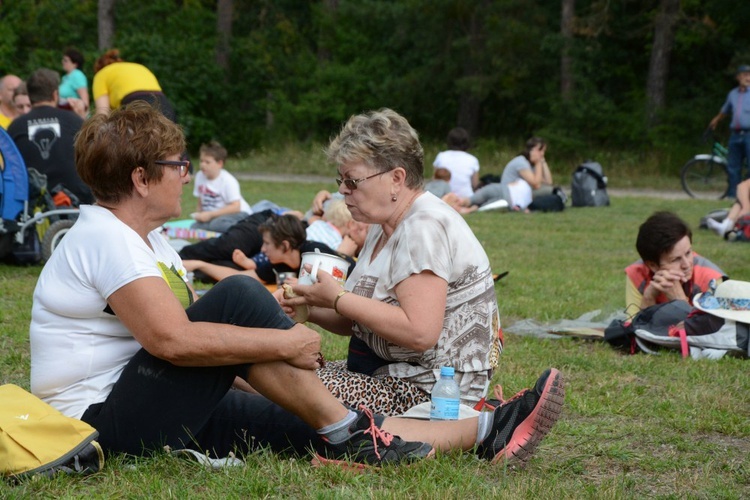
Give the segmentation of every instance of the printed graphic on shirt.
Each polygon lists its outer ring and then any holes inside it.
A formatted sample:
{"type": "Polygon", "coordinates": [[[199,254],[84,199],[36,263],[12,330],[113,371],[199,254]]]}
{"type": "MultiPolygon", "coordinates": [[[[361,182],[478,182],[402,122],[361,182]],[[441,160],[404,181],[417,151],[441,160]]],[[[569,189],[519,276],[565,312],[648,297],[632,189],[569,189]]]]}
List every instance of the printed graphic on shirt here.
{"type": "Polygon", "coordinates": [[[220,194],[212,190],[207,186],[203,185],[198,187],[198,191],[200,195],[201,207],[202,211],[211,211],[216,210],[223,207],[225,204],[220,194]]]}
{"type": "MultiPolygon", "coordinates": [[[[394,344],[380,337],[362,325],[355,323],[354,328],[355,335],[367,343],[376,354],[386,360],[413,363],[426,356],[441,360],[451,360],[454,366],[472,367],[477,370],[495,367],[502,349],[499,316],[490,269],[481,272],[474,266],[469,266],[456,281],[448,284],[448,289],[442,334],[436,346],[423,353],[417,353],[411,350],[394,344]],[[490,351],[487,348],[488,325],[492,334],[490,351]]],[[[358,281],[353,290],[355,294],[372,298],[378,281],[377,277],[364,275],[358,281]]],[[[391,366],[391,375],[406,378],[410,375],[411,366],[391,366]]],[[[398,301],[389,296],[383,302],[399,306],[398,301]]]]}
{"type": "Polygon", "coordinates": [[[168,266],[159,260],[158,266],[163,278],[185,309],[193,303],[193,296],[187,284],[173,265],[168,266]]]}
{"type": "Polygon", "coordinates": [[[31,120],[28,123],[27,133],[30,141],[36,145],[40,152],[42,159],[46,160],[49,159],[51,149],[54,144],[61,135],[61,131],[60,124],[57,118],[41,118],[43,119],[31,120]]]}

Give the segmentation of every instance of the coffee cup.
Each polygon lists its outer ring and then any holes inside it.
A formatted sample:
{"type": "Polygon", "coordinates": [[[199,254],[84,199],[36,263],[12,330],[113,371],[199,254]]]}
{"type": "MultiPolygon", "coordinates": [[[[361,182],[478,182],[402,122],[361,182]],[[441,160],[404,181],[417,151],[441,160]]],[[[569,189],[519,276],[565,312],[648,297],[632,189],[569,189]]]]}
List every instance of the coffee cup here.
{"type": "Polygon", "coordinates": [[[310,285],[317,282],[317,275],[319,270],[329,273],[335,279],[343,285],[346,280],[348,272],[349,264],[345,259],[334,255],[316,252],[304,252],[301,257],[301,264],[298,282],[299,284],[310,285]],[[307,271],[307,265],[310,265],[310,272],[307,271]]]}

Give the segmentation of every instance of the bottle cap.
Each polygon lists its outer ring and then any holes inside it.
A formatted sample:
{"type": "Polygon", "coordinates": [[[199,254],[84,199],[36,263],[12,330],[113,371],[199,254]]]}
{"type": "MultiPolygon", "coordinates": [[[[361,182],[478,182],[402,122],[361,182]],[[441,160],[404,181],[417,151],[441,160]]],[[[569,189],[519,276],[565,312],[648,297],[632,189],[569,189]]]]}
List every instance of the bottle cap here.
{"type": "Polygon", "coordinates": [[[442,376],[453,377],[454,375],[454,368],[449,366],[443,366],[445,367],[441,367],[440,374],[442,376]]]}

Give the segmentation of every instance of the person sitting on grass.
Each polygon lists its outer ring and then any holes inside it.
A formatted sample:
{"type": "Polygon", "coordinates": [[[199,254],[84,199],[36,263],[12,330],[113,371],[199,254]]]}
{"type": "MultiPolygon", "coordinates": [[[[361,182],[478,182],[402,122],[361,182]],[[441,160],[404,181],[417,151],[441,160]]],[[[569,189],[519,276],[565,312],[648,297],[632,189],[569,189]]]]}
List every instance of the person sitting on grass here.
{"type": "Polygon", "coordinates": [[[322,243],[344,255],[352,257],[356,257],[361,247],[369,225],[364,223],[353,220],[352,216],[343,199],[334,199],[327,204],[322,216],[309,222],[306,230],[306,240],[322,243]]]}
{"type": "Polygon", "coordinates": [[[215,140],[200,147],[200,171],[196,174],[193,194],[197,199],[197,210],[190,215],[196,222],[192,224],[191,229],[203,229],[222,233],[233,225],[252,213],[252,209],[242,196],[239,183],[235,177],[223,168],[227,157],[227,150],[215,140]]]}
{"type": "Polygon", "coordinates": [[[424,190],[431,193],[437,197],[442,199],[451,192],[451,187],[449,183],[450,182],[452,175],[449,169],[439,167],[434,169],[433,179],[425,183],[424,190]]]}
{"type": "Polygon", "coordinates": [[[336,167],[338,187],[355,220],[369,223],[370,227],[356,266],[343,285],[326,272],[318,272],[316,284],[293,286],[296,296],[279,299],[292,315],[294,307],[308,305],[310,321],[330,332],[349,338],[348,360],[332,363],[319,372],[319,376],[339,399],[352,407],[362,403],[386,415],[401,415],[421,405],[429,405],[431,393],[443,366],[454,367],[456,380],[461,390],[461,405],[481,410],[502,350],[502,334],[491,265],[485,250],[463,218],[445,203],[424,190],[424,153],[416,131],[403,116],[389,108],[351,117],[328,147],[327,156],[336,167]]]}
{"type": "Polygon", "coordinates": [[[508,210],[529,213],[528,207],[532,202],[535,195],[552,194],[552,179],[550,171],[545,159],[546,144],[544,140],[538,137],[532,137],[527,141],[525,150],[509,162],[504,169],[500,182],[488,184],[476,190],[472,196],[467,198],[446,199],[444,200],[463,214],[498,208],[508,208],[508,210]]]}
{"type": "Polygon", "coordinates": [[[663,211],[654,213],[640,226],[635,246],[641,259],[626,267],[626,313],[630,316],[647,307],[672,300],[681,300],[692,304],[692,299],[696,294],[706,291],[711,280],[721,281],[725,276],[724,272],[712,262],[692,251],[692,232],[687,224],[674,213],[663,211]]]}
{"type": "Polygon", "coordinates": [[[81,177],[93,191],[97,204],[82,206],[79,218],[42,269],[34,292],[30,326],[31,392],[64,414],[87,422],[99,431],[97,440],[106,454],[149,455],[164,449],[192,449],[218,457],[264,449],[303,456],[314,450],[313,464],[331,464],[354,469],[411,463],[434,455],[434,450],[474,450],[479,456],[493,462],[523,464],[560,415],[564,397],[564,380],[556,369],[545,370],[535,386],[480,417],[448,422],[427,422],[376,415],[364,406],[352,411],[329,393],[314,371],[323,366],[320,334],[288,317],[271,294],[257,280],[241,275],[222,280],[197,301],[179,256],[159,232],[165,222],[180,215],[182,188],[190,182],[189,162],[179,159],[186,142],[180,128],[146,103],[136,102],[86,120],[75,142],[76,164],[81,177]],[[238,379],[250,383],[257,393],[232,388],[238,379]]]}
{"type": "MultiPolygon", "coordinates": [[[[260,247],[245,251],[250,247],[246,245],[234,249],[231,254],[233,264],[240,268],[199,260],[184,259],[183,263],[188,271],[201,273],[198,277],[202,279],[203,275],[217,281],[239,274],[248,275],[264,283],[276,283],[276,273],[289,272],[299,273],[302,253],[317,251],[346,258],[350,265],[350,271],[356,262],[351,257],[343,255],[322,243],[307,240],[304,226],[301,220],[293,215],[278,216],[271,214],[256,229],[261,243],[260,247]],[[261,253],[264,255],[269,264],[259,263],[248,257],[261,253]]],[[[229,247],[221,242],[221,239],[235,240],[235,234],[238,224],[216,239],[217,246],[229,247]]],[[[180,255],[185,256],[184,248],[180,255]]],[[[360,237],[364,240],[364,234],[360,237]]]]}
{"type": "Polygon", "coordinates": [[[732,206],[726,218],[720,222],[709,217],[706,221],[707,226],[720,236],[724,236],[733,229],[739,218],[750,213],[750,178],[739,183],[736,188],[737,196],[735,203],[732,206]]]}
{"type": "Polygon", "coordinates": [[[433,164],[436,171],[441,168],[447,170],[449,175],[450,192],[460,197],[469,198],[480,185],[479,174],[480,167],[478,159],[468,152],[471,144],[471,137],[466,129],[459,127],[455,127],[449,131],[447,138],[448,149],[437,154],[433,164]]]}

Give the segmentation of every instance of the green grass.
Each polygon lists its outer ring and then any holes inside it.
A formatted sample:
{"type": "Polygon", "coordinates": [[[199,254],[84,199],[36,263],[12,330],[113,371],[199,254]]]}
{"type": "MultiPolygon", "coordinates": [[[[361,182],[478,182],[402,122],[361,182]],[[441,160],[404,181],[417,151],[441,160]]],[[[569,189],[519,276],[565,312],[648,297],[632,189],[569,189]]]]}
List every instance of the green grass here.
{"type": "MultiPolygon", "coordinates": [[[[548,150],[547,157],[555,182],[562,185],[569,185],[572,172],[584,160],[593,159],[601,163],[612,187],[619,188],[650,188],[668,190],[681,190],[679,178],[680,167],[694,154],[710,152],[700,145],[686,151],[684,156],[653,151],[587,151],[573,157],[558,155],[552,143],[548,150]]],[[[257,149],[240,158],[230,158],[227,163],[228,170],[238,172],[271,172],[292,177],[297,174],[332,176],[335,171],[325,160],[324,144],[313,142],[303,143],[290,143],[280,147],[257,149]]],[[[506,144],[495,141],[482,141],[469,151],[477,157],[481,166],[480,175],[491,174],[500,175],[506,163],[523,149],[523,144],[506,144]]],[[[432,175],[432,162],[445,145],[441,143],[428,142],[424,144],[425,173],[428,177],[432,175]]]]}
{"type": "MultiPolygon", "coordinates": [[[[32,481],[18,487],[0,486],[0,497],[142,497],[175,498],[193,497],[418,498],[622,498],[641,497],[748,498],[750,492],[750,366],[745,359],[724,359],[719,362],[683,360],[674,352],[655,356],[624,356],[602,343],[572,339],[543,340],[506,334],[506,347],[494,382],[503,384],[507,396],[531,384],[546,366],[556,366],[566,375],[568,386],[564,415],[524,471],[510,471],[481,462],[468,455],[451,454],[413,466],[356,476],[336,470],[314,470],[303,459],[291,460],[264,453],[252,454],[243,468],[213,472],[163,455],[134,461],[110,460],[103,471],[90,477],[32,481]]],[[[624,308],[624,267],[636,258],[633,240],[639,224],[656,209],[672,209],[696,227],[701,215],[724,204],[705,201],[614,198],[610,208],[570,209],[558,214],[473,214],[467,218],[488,252],[495,271],[511,271],[496,287],[504,327],[523,317],[544,321],[577,317],[596,308],[607,314],[624,308]]],[[[40,268],[0,265],[0,383],[13,382],[28,388],[28,327],[33,287],[40,268]]],[[[712,234],[695,229],[694,248],[721,265],[733,278],[750,280],[747,258],[750,245],[727,243],[712,234]]],[[[325,184],[243,182],[243,192],[250,201],[266,198],[303,210],[318,189],[332,187],[325,184]]],[[[329,359],[344,357],[345,342],[327,334],[324,349],[329,359]]],[[[183,203],[188,212],[194,203],[187,189],[183,203]]]]}

